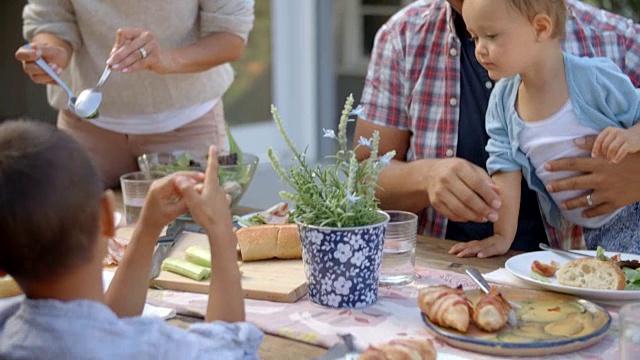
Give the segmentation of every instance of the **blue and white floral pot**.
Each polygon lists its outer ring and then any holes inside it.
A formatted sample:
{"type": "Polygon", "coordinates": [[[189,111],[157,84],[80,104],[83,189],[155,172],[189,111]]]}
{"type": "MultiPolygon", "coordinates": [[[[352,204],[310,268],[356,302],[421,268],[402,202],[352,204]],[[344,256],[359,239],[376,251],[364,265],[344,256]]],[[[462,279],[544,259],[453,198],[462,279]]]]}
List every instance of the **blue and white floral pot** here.
{"type": "Polygon", "coordinates": [[[379,275],[382,258],[385,232],[389,217],[386,213],[380,211],[382,221],[375,224],[361,227],[343,228],[319,227],[298,223],[302,244],[302,255],[308,286],[309,299],[315,304],[335,308],[358,308],[370,306],[377,301],[379,275]]]}

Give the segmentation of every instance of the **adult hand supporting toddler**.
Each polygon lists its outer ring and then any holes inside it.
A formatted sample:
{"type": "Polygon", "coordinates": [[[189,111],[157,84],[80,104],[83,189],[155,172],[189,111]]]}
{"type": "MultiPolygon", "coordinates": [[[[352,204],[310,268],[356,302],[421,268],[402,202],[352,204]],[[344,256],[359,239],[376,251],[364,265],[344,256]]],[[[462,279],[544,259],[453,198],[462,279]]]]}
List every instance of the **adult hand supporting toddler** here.
{"type": "MultiPolygon", "coordinates": [[[[582,196],[565,201],[563,205],[569,210],[577,208],[587,208],[583,213],[583,217],[593,217],[612,212],[621,207],[640,201],[640,152],[626,156],[621,162],[614,164],[602,158],[568,158],[551,161],[544,166],[547,171],[576,171],[582,174],[549,183],[546,189],[550,192],[555,192],[567,190],[592,190],[591,196],[594,206],[588,207],[586,196],[582,196]]],[[[588,150],[593,148],[595,136],[576,139],[576,146],[588,150]]]]}

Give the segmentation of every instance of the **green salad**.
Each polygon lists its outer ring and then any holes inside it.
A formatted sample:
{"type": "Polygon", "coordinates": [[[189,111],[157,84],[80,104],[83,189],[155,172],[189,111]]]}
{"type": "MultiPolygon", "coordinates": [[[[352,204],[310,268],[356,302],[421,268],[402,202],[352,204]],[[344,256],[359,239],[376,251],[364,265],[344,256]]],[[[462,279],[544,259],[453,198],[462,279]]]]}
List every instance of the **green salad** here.
{"type": "MultiPolygon", "coordinates": [[[[251,182],[254,173],[259,160],[256,156],[243,153],[229,131],[227,126],[227,136],[229,143],[229,154],[218,156],[218,177],[221,188],[232,197],[232,207],[238,202],[251,182]]],[[[196,151],[188,150],[186,151],[179,151],[169,154],[148,154],[151,160],[146,160],[151,170],[169,173],[180,171],[205,171],[208,160],[208,152],[205,150],[196,151]]]]}
{"type": "Polygon", "coordinates": [[[605,255],[605,249],[599,246],[598,246],[596,250],[596,258],[600,260],[608,261],[610,260],[615,262],[621,268],[625,275],[626,279],[626,283],[625,290],[640,290],[640,263],[636,260],[629,261],[621,260],[619,255],[610,258],[605,255]]]}

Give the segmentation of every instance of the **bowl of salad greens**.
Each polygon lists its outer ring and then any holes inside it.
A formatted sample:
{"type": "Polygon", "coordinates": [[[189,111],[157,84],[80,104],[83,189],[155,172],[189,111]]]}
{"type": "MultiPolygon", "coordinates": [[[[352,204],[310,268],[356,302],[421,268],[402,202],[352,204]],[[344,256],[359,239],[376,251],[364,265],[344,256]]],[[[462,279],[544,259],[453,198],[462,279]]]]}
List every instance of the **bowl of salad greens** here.
{"type": "MultiPolygon", "coordinates": [[[[237,205],[249,186],[252,180],[259,162],[259,158],[255,155],[248,153],[237,152],[235,153],[218,155],[219,170],[218,174],[220,186],[232,197],[231,206],[237,205]]],[[[138,157],[138,164],[141,170],[160,171],[171,173],[186,170],[205,171],[207,163],[208,153],[206,149],[204,150],[179,150],[168,153],[146,153],[138,157]]]]}

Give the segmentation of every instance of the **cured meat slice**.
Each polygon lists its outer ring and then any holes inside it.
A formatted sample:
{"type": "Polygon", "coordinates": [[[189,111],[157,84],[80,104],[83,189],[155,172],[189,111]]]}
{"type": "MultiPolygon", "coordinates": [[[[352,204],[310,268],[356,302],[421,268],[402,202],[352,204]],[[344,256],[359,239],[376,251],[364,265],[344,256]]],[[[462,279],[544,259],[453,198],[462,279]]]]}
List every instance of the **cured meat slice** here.
{"type": "Polygon", "coordinates": [[[108,246],[108,251],[107,255],[103,261],[103,265],[118,265],[122,258],[129,242],[129,239],[122,237],[114,236],[109,239],[108,246]]]}

